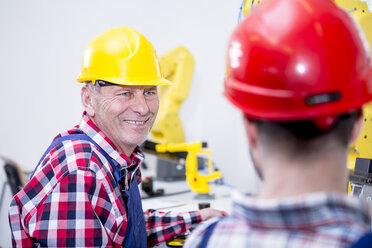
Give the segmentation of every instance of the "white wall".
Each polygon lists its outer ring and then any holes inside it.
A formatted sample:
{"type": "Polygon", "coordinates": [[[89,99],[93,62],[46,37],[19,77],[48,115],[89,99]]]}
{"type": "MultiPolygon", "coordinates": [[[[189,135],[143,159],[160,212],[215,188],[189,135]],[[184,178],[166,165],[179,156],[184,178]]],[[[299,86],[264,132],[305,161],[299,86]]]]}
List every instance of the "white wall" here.
{"type": "Polygon", "coordinates": [[[155,1],[131,0],[102,1],[98,0],[65,0],[61,1],[39,0],[30,1],[26,0],[10,1],[0,0],[0,114],[1,118],[0,139],[0,154],[15,160],[26,170],[32,170],[53,137],[59,132],[69,129],[80,120],[82,109],[80,101],[80,85],[75,80],[79,73],[82,53],[89,41],[107,29],[119,26],[129,26],[143,33],[153,44],[159,55],[178,45],[185,45],[194,56],[196,62],[193,81],[189,97],[182,106],[180,115],[184,125],[187,141],[208,141],[211,149],[216,166],[220,168],[228,182],[249,191],[257,191],[258,182],[251,166],[240,113],[222,96],[225,64],[225,51],[229,35],[236,24],[241,0],[159,0],[155,1]]]}

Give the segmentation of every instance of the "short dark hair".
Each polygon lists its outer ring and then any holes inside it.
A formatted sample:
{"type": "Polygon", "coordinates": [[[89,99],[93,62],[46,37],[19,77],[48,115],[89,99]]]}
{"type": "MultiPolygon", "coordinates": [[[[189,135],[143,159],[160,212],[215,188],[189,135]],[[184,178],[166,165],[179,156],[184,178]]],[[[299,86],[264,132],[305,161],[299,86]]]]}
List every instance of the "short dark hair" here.
{"type": "Polygon", "coordinates": [[[271,146],[271,148],[278,149],[282,152],[286,152],[290,155],[295,156],[308,156],[318,152],[322,149],[326,149],[326,145],[330,142],[335,142],[342,148],[347,148],[350,139],[354,124],[361,112],[360,110],[345,114],[339,115],[333,125],[326,130],[321,129],[313,122],[309,120],[288,122],[274,122],[263,120],[254,120],[257,126],[259,136],[265,146],[271,146]]]}

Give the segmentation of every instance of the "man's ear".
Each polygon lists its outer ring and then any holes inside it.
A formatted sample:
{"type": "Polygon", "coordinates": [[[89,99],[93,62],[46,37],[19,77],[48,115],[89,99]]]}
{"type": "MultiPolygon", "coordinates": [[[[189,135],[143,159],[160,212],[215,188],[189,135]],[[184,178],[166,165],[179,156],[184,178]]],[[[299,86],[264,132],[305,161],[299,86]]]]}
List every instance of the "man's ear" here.
{"type": "Polygon", "coordinates": [[[357,119],[354,124],[354,125],[349,142],[349,146],[350,145],[356,142],[357,138],[358,138],[362,127],[363,121],[363,114],[361,113],[359,114],[358,115],[357,119]]]}
{"type": "Polygon", "coordinates": [[[257,148],[258,142],[258,135],[257,126],[255,122],[246,116],[244,116],[244,123],[250,148],[253,149],[257,148]]]}
{"type": "Polygon", "coordinates": [[[82,87],[81,92],[81,100],[84,108],[88,115],[88,116],[93,117],[94,117],[95,113],[94,109],[94,104],[93,93],[91,89],[88,88],[90,87],[86,85],[82,87]]]}

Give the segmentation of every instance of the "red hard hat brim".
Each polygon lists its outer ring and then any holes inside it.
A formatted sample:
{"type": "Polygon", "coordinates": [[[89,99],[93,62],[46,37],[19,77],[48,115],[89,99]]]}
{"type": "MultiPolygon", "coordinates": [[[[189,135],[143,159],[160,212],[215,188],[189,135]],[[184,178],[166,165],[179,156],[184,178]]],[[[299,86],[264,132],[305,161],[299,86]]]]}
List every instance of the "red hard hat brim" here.
{"type": "Polygon", "coordinates": [[[372,69],[364,78],[352,84],[350,88],[346,88],[341,92],[332,91],[326,92],[319,92],[310,95],[308,92],[295,92],[290,90],[268,89],[246,84],[228,77],[225,78],[225,90],[224,94],[227,99],[237,107],[243,111],[245,115],[255,119],[261,119],[273,121],[291,121],[316,119],[322,117],[338,115],[359,109],[365,104],[372,101],[372,69]],[[321,103],[310,104],[308,99],[319,96],[320,97],[331,93],[339,95],[339,98],[321,103]]]}

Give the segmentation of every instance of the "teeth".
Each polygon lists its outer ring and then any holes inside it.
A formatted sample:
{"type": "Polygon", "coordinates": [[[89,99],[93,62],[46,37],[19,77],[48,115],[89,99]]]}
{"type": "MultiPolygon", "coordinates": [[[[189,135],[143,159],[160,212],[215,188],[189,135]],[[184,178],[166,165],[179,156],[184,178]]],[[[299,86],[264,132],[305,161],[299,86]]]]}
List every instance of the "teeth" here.
{"type": "Polygon", "coordinates": [[[140,125],[146,123],[143,121],[126,121],[127,123],[140,125]]]}

